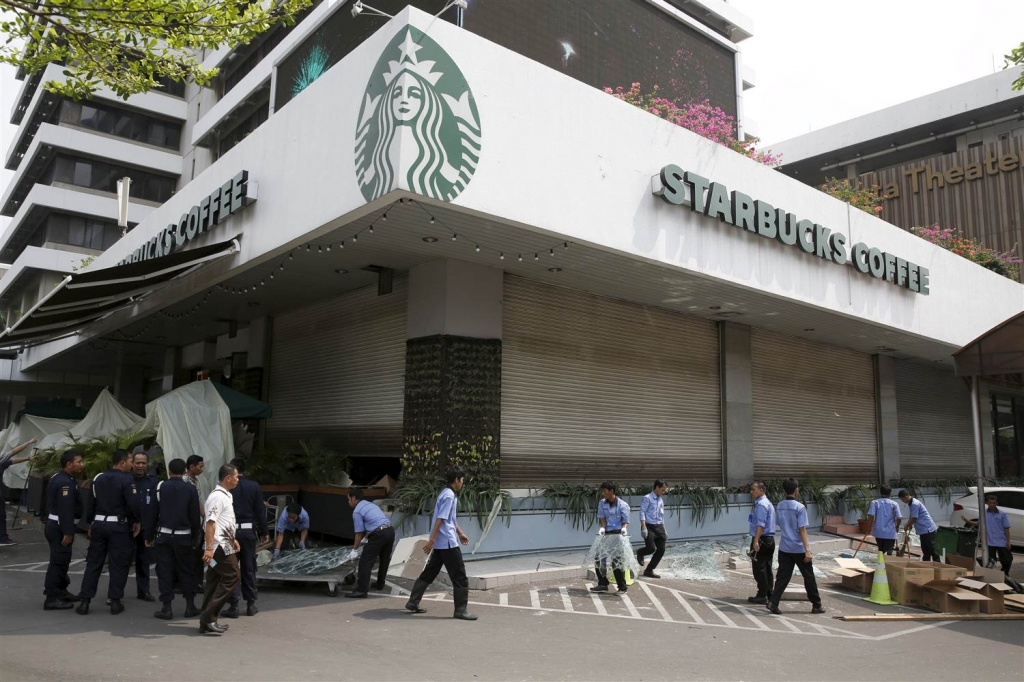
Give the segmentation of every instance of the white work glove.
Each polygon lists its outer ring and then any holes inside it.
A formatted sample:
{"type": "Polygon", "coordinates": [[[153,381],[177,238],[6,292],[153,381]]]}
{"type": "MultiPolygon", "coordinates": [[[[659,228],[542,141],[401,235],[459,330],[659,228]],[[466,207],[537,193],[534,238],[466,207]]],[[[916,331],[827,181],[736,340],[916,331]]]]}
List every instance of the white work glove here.
{"type": "Polygon", "coordinates": [[[281,552],[280,548],[275,548],[273,552],[272,560],[276,560],[280,556],[281,552]]]}
{"type": "Polygon", "coordinates": [[[363,537],[361,540],[360,545],[364,545],[368,544],[368,537],[363,537]]]}
{"type": "Polygon", "coordinates": [[[601,527],[600,526],[596,534],[602,538],[605,534],[605,528],[601,527]]]}
{"type": "Polygon", "coordinates": [[[648,535],[648,531],[646,527],[642,527],[641,530],[641,535],[642,539],[646,540],[648,535]]]}
{"type": "Polygon", "coordinates": [[[623,528],[620,533],[623,538],[628,542],[628,529],[624,528],[623,528]]]}
{"type": "Polygon", "coordinates": [[[305,542],[299,542],[299,549],[303,550],[307,549],[306,548],[305,542]]]}
{"type": "Polygon", "coordinates": [[[358,558],[359,554],[358,550],[354,549],[352,550],[351,550],[348,556],[349,561],[350,560],[354,560],[358,558]]]}

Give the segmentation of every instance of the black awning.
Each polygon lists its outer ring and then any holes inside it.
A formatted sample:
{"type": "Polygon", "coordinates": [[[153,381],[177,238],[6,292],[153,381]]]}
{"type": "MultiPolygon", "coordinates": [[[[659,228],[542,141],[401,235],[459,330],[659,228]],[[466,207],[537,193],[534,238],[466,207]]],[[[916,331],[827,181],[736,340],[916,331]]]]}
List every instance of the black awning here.
{"type": "Polygon", "coordinates": [[[960,349],[953,354],[957,376],[988,376],[1024,373],[1024,313],[1020,313],[1003,322],[960,349]]]}
{"type": "Polygon", "coordinates": [[[12,343],[39,336],[65,333],[108,314],[130,302],[133,298],[150,292],[169,281],[185,274],[206,262],[236,253],[240,247],[236,239],[230,240],[153,259],[111,267],[69,276],[48,295],[40,301],[14,325],[0,335],[0,344],[12,343]]]}

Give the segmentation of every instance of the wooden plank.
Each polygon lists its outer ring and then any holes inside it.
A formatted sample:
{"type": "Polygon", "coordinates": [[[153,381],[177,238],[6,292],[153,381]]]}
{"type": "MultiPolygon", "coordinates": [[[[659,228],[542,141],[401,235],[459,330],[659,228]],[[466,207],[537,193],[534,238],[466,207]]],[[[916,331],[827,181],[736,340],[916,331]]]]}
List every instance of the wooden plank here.
{"type": "Polygon", "coordinates": [[[1020,614],[954,614],[924,613],[918,614],[908,613],[906,614],[879,614],[860,616],[836,616],[835,619],[850,622],[889,621],[963,621],[986,620],[1024,620],[1024,613],[1020,614]]]}

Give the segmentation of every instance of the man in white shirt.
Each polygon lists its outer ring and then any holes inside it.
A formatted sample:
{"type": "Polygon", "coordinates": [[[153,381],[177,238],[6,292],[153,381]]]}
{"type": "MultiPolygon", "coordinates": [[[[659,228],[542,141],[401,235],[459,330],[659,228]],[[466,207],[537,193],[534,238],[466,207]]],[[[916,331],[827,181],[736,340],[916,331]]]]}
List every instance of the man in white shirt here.
{"type": "Polygon", "coordinates": [[[210,494],[205,503],[205,548],[202,558],[208,569],[205,580],[204,598],[200,618],[200,634],[220,635],[228,629],[228,625],[218,625],[217,619],[222,608],[231,597],[240,580],[240,574],[237,554],[240,546],[235,538],[236,524],[231,491],[238,483],[238,472],[232,464],[224,464],[218,472],[219,483],[210,494]]]}

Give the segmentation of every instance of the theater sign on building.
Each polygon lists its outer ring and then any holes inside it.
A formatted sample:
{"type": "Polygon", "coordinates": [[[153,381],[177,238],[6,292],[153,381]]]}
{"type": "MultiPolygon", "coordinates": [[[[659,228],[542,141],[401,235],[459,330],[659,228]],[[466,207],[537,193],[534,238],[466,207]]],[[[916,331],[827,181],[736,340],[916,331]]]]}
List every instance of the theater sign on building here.
{"type": "MultiPolygon", "coordinates": [[[[19,357],[24,371],[118,361],[111,344],[129,341],[161,349],[163,365],[146,376],[170,374],[196,356],[212,367],[244,345],[274,412],[262,435],[269,444],[319,438],[357,461],[362,470],[396,473],[404,445],[479,443],[507,489],[537,487],[559,481],[688,481],[724,485],[813,472],[829,483],[969,475],[974,465],[969,388],[952,373],[951,352],[1024,308],[1024,288],[810,187],[472,33],[409,7],[296,94],[264,123],[148,217],[5,336],[4,343],[61,337],[26,347],[19,357]]],[[[993,474],[990,437],[986,436],[986,468],[993,474]]]]}

